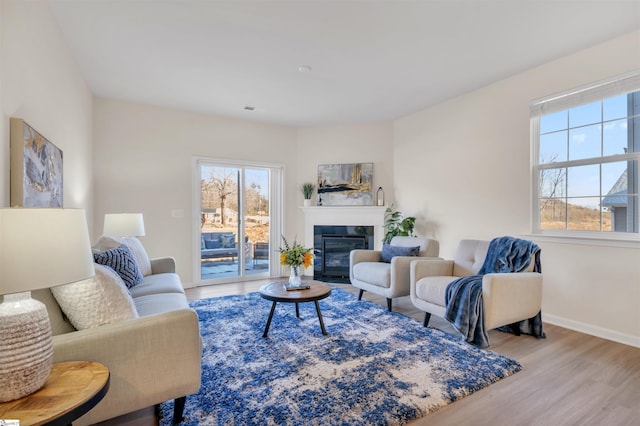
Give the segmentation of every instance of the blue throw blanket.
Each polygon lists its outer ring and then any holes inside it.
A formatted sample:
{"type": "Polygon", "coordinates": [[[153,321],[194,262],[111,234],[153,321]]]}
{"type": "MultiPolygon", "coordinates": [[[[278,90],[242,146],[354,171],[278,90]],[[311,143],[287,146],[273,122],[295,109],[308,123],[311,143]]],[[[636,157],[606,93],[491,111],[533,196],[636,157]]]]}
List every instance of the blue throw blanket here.
{"type": "MultiPolygon", "coordinates": [[[[445,318],[464,336],[466,341],[481,348],[489,347],[489,341],[487,331],[484,326],[484,317],[482,295],[482,279],[484,274],[491,273],[501,273],[522,272],[528,268],[533,257],[534,261],[534,272],[541,272],[540,257],[540,247],[532,241],[524,240],[511,237],[501,237],[493,239],[490,243],[484,263],[477,275],[462,277],[449,284],[446,290],[445,301],[446,305],[445,318]]],[[[503,331],[514,331],[533,335],[539,338],[546,337],[542,329],[541,312],[534,317],[508,326],[498,328],[503,331]]]]}

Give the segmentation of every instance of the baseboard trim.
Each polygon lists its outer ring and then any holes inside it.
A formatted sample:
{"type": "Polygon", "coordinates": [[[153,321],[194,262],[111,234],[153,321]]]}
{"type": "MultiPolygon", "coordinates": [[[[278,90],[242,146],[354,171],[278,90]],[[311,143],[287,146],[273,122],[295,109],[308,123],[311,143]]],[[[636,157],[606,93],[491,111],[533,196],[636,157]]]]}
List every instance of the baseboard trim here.
{"type": "Polygon", "coordinates": [[[573,320],[568,319],[550,314],[543,313],[543,321],[547,323],[598,337],[635,347],[640,348],[640,336],[635,336],[596,326],[573,320]]]}

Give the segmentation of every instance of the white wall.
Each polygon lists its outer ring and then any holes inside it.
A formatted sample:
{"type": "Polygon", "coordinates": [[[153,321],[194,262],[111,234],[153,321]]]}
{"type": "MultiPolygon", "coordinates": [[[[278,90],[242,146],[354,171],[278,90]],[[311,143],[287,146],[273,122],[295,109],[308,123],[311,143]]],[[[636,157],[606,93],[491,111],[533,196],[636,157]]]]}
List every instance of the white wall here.
{"type": "MultiPolygon", "coordinates": [[[[400,209],[418,217],[417,228],[420,234],[431,235],[440,240],[441,256],[451,258],[460,238],[490,239],[502,235],[527,236],[531,231],[531,181],[529,125],[529,103],[534,99],[635,70],[640,70],[640,32],[636,32],[560,59],[431,108],[396,121],[394,128],[394,171],[395,193],[400,209]]],[[[544,292],[542,319],[640,347],[640,245],[621,247],[606,247],[572,243],[567,244],[529,236],[539,243],[543,251],[544,292]]]]}
{"type": "Polygon", "coordinates": [[[9,123],[11,117],[18,117],[23,119],[63,151],[64,206],[68,208],[83,208],[87,210],[87,218],[91,227],[93,201],[92,146],[92,96],[46,2],[2,0],[0,4],[0,97],[2,116],[0,122],[0,204],[5,207],[9,206],[10,192],[9,148],[10,144],[9,123]]]}
{"type": "Polygon", "coordinates": [[[141,238],[151,257],[170,255],[176,258],[179,273],[185,285],[189,286],[193,284],[192,228],[194,219],[199,223],[198,212],[193,212],[192,169],[192,157],[197,156],[285,164],[285,233],[290,238],[297,234],[303,240],[304,218],[300,209],[302,198],[299,187],[302,182],[317,180],[317,164],[349,162],[373,162],[377,185],[392,187],[391,165],[393,128],[391,122],[365,125],[299,129],[194,113],[133,103],[97,98],[94,104],[94,120],[95,156],[94,165],[96,197],[94,235],[101,235],[104,212],[142,212],[145,218],[146,236],[141,238]],[[172,210],[184,210],[184,218],[172,218],[172,210]]]}
{"type": "MultiPolygon", "coordinates": [[[[394,200],[392,163],[393,153],[393,122],[381,122],[355,125],[298,128],[297,132],[298,158],[298,186],[304,182],[312,182],[317,184],[317,169],[319,164],[346,163],[374,163],[374,201],[377,188],[382,185],[385,195],[385,204],[391,204],[394,200]]],[[[297,235],[304,236],[304,231],[302,218],[304,213],[297,211],[298,223],[297,235]]],[[[297,202],[300,207],[303,202],[302,194],[298,190],[297,197],[297,202]]],[[[317,201],[317,192],[312,199],[313,206],[317,201]]]]}
{"type": "MultiPolygon", "coordinates": [[[[95,235],[101,235],[104,213],[143,212],[145,220],[146,236],[141,239],[151,257],[172,256],[176,258],[178,273],[187,287],[194,282],[192,262],[193,227],[194,219],[199,224],[199,212],[193,209],[192,161],[194,156],[247,161],[255,161],[284,164],[287,177],[285,194],[287,212],[297,209],[296,149],[295,129],[280,126],[260,124],[242,120],[225,118],[139,104],[97,98],[94,105],[95,143],[94,169],[96,194],[95,203],[95,235]],[[172,216],[172,210],[182,210],[185,217],[177,218],[172,216]]],[[[293,219],[286,223],[287,233],[296,231],[297,223],[293,219]]]]}

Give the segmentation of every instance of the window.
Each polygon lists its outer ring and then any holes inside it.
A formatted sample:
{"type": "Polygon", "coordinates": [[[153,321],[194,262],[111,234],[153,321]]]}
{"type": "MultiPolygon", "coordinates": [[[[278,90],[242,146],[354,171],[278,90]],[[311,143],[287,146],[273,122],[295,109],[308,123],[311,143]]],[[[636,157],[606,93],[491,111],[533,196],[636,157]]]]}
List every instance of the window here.
{"type": "Polygon", "coordinates": [[[272,256],[274,244],[280,234],[282,218],[282,205],[281,200],[283,168],[277,164],[194,158],[194,190],[195,194],[194,239],[194,279],[197,285],[206,285],[252,279],[265,279],[275,274],[276,256],[272,256]]]}
{"type": "Polygon", "coordinates": [[[639,234],[638,177],[638,163],[640,159],[640,75],[622,77],[531,103],[532,142],[534,149],[533,179],[534,207],[534,232],[544,234],[575,235],[588,234],[592,236],[625,239],[638,239],[639,234]]]}

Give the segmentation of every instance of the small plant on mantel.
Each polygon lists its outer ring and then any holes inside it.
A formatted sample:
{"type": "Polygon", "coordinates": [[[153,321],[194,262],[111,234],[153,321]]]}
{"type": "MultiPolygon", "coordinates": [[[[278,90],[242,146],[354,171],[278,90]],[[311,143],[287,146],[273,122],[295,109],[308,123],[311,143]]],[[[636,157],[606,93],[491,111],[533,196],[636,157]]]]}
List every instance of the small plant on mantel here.
{"type": "Polygon", "coordinates": [[[315,186],[313,183],[307,182],[302,184],[300,188],[303,195],[304,199],[309,200],[312,198],[314,190],[315,190],[315,186]]]}
{"type": "Polygon", "coordinates": [[[385,210],[384,223],[385,233],[383,243],[389,244],[394,236],[414,236],[414,229],[416,218],[411,216],[407,217],[403,217],[403,214],[399,211],[393,211],[391,207],[390,206],[385,210]]]}

